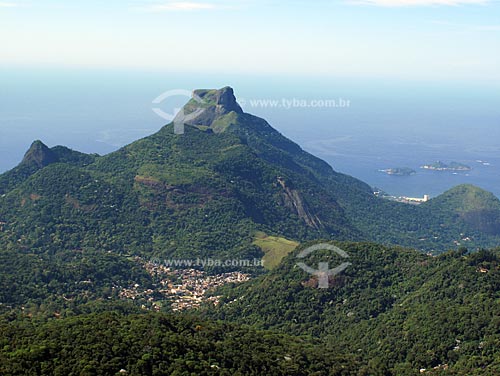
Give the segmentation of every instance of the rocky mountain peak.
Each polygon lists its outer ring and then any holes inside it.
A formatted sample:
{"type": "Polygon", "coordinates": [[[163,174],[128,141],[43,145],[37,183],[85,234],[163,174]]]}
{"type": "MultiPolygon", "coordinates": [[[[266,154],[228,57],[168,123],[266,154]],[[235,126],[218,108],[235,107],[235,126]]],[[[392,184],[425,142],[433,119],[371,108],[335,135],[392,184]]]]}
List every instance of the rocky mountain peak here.
{"type": "Polygon", "coordinates": [[[225,87],[220,89],[202,89],[194,90],[192,99],[187,103],[175,118],[173,122],[182,122],[186,124],[197,126],[212,127],[216,122],[219,127],[214,127],[214,131],[218,132],[223,131],[235,116],[244,112],[236,100],[232,87],[225,87]]]}
{"type": "Polygon", "coordinates": [[[23,159],[22,163],[34,165],[39,168],[42,168],[52,163],[57,162],[58,158],[49,147],[39,140],[35,140],[32,144],[28,151],[26,153],[23,159]]]}
{"type": "Polygon", "coordinates": [[[221,113],[228,113],[232,111],[239,113],[244,113],[240,106],[237,102],[232,88],[228,86],[218,90],[209,90],[203,89],[194,91],[193,94],[194,99],[201,101],[200,105],[201,104],[215,105],[221,113]]]}

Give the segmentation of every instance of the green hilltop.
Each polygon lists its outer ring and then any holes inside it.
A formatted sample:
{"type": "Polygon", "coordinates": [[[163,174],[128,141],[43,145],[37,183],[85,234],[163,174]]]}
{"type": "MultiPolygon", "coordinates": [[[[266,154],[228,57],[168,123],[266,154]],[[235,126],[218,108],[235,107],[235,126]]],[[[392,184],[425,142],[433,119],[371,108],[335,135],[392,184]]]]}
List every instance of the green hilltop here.
{"type": "Polygon", "coordinates": [[[463,184],[453,188],[432,200],[432,202],[428,209],[448,216],[450,222],[457,220],[478,232],[485,234],[496,236],[500,235],[500,200],[491,193],[472,185],[463,184]]]}

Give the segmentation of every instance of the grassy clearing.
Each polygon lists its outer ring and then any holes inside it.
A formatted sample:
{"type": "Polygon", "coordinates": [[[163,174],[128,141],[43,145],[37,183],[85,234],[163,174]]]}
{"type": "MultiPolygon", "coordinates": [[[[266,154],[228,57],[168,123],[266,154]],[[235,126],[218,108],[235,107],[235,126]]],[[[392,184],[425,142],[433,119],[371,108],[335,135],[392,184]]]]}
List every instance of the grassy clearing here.
{"type": "Polygon", "coordinates": [[[258,232],[255,236],[254,244],[261,248],[265,254],[263,258],[263,264],[266,269],[272,269],[276,267],[280,263],[282,259],[296,248],[299,244],[298,242],[286,239],[286,238],[274,236],[269,236],[262,232],[258,232]]]}

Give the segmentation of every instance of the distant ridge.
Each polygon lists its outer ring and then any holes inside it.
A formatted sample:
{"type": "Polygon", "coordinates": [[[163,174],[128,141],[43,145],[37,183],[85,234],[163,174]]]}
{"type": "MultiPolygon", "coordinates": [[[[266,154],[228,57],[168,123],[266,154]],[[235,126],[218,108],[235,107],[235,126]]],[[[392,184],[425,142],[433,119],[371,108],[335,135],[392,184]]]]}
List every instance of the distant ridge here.
{"type": "Polygon", "coordinates": [[[25,154],[23,159],[17,167],[0,175],[0,195],[5,193],[26,180],[35,173],[44,168],[55,163],[66,163],[78,166],[84,166],[93,162],[98,155],[90,155],[75,151],[63,146],[57,146],[50,148],[41,141],[35,140],[25,154]]]}
{"type": "Polygon", "coordinates": [[[500,235],[500,200],[493,194],[473,185],[468,184],[464,184],[455,187],[447,191],[429,202],[433,210],[447,213],[451,216],[457,216],[476,230],[492,235],[500,235]]]}

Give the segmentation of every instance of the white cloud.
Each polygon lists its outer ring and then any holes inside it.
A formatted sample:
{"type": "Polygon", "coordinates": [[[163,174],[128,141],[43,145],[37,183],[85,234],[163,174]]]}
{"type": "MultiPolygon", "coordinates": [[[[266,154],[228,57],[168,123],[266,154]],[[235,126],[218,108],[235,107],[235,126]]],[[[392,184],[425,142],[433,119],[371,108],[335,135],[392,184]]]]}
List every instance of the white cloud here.
{"type": "Polygon", "coordinates": [[[423,6],[453,6],[473,4],[486,4],[491,0],[348,0],[348,3],[360,5],[370,5],[386,7],[400,7],[423,6]]]}
{"type": "Polygon", "coordinates": [[[15,3],[9,2],[0,2],[0,8],[8,8],[17,7],[20,5],[15,3]]]}
{"type": "Polygon", "coordinates": [[[156,12],[169,11],[188,11],[203,10],[207,10],[216,8],[216,5],[211,3],[196,2],[182,1],[172,1],[174,2],[169,2],[158,4],[153,4],[145,8],[148,10],[156,12]]]}

